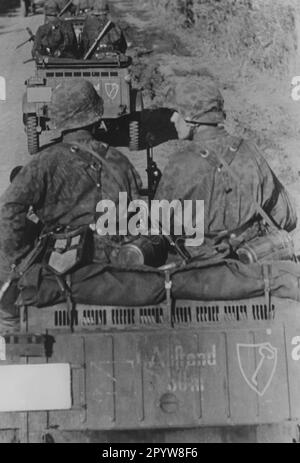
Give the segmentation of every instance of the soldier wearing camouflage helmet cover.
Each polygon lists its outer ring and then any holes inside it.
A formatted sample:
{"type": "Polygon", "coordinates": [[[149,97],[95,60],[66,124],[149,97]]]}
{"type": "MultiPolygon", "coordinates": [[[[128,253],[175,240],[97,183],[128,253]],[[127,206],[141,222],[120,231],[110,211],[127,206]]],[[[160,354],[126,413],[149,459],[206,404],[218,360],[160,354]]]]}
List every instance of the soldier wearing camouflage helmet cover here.
{"type": "Polygon", "coordinates": [[[50,21],[51,21],[56,17],[58,17],[65,7],[68,5],[68,6],[63,14],[61,14],[60,19],[74,15],[76,12],[76,6],[73,1],[69,6],[69,0],[47,0],[45,3],[44,7],[45,17],[45,22],[50,21]]]}
{"type": "Polygon", "coordinates": [[[71,23],[59,18],[58,15],[61,10],[56,0],[49,0],[45,6],[45,24],[39,27],[35,36],[34,44],[32,50],[32,54],[33,58],[37,58],[40,56],[48,56],[66,58],[78,58],[78,45],[74,29],[71,23]]]}
{"type": "MultiPolygon", "coordinates": [[[[94,43],[100,33],[106,26],[109,20],[109,13],[110,9],[107,0],[95,0],[92,10],[87,16],[85,20],[82,36],[82,44],[83,52],[86,53],[94,43]]],[[[98,58],[108,52],[115,52],[125,54],[127,49],[127,41],[121,29],[118,25],[111,21],[110,27],[106,32],[95,48],[95,49],[91,58],[98,58]]]]}
{"type": "Polygon", "coordinates": [[[52,20],[39,27],[35,36],[34,43],[32,50],[32,54],[33,58],[37,58],[40,56],[48,56],[60,58],[78,58],[79,51],[75,32],[71,23],[68,23],[56,17],[52,20]]]}
{"type": "Polygon", "coordinates": [[[76,6],[74,0],[69,6],[70,1],[68,0],[55,0],[57,4],[61,14],[65,7],[66,8],[65,12],[59,17],[63,18],[68,17],[74,15],[76,12],[76,6]]]}
{"type": "MultiPolygon", "coordinates": [[[[171,118],[181,141],[178,150],[171,155],[156,194],[156,200],[204,200],[204,224],[205,240],[202,246],[188,249],[191,255],[206,257],[227,255],[229,251],[228,240],[232,238],[239,243],[239,238],[246,241],[256,237],[264,226],[261,216],[257,211],[257,204],[261,206],[276,226],[289,232],[295,228],[297,223],[296,212],[287,192],[275,175],[254,143],[229,135],[224,128],[224,100],[212,77],[193,78],[179,77],[176,84],[170,86],[167,97],[169,105],[176,109],[171,118]],[[219,159],[223,158],[238,181],[235,181],[219,159]]],[[[192,218],[195,226],[196,217],[192,218]]]]}
{"type": "Polygon", "coordinates": [[[45,2],[44,9],[45,19],[45,23],[53,20],[57,17],[60,11],[59,7],[55,0],[48,0],[45,2]]]}
{"type": "MultiPolygon", "coordinates": [[[[0,199],[0,282],[6,282],[12,265],[18,265],[31,249],[34,243],[26,241],[26,222],[28,211],[32,209],[47,231],[67,227],[72,230],[84,226],[95,228],[98,217],[97,204],[104,199],[110,199],[118,206],[120,192],[127,192],[128,201],[138,198],[142,180],[128,159],[118,151],[96,140],[93,134],[103,115],[103,102],[90,82],[82,80],[70,80],[59,85],[53,90],[52,101],[50,106],[52,119],[57,130],[62,133],[62,141],[47,148],[34,157],[29,163],[22,168],[0,199]],[[93,156],[94,151],[99,157],[93,156]]],[[[106,251],[107,238],[95,235],[95,259],[105,264],[109,262],[106,251]]],[[[3,311],[8,311],[8,319],[14,311],[14,304],[2,305],[2,310],[0,304],[0,333],[1,331],[1,309],[3,318],[3,311]]]]}
{"type": "Polygon", "coordinates": [[[107,12],[109,11],[109,7],[108,2],[101,2],[100,4],[99,0],[73,0],[73,2],[77,9],[77,14],[85,13],[90,12],[93,10],[99,10],[98,13],[100,13],[99,7],[102,8],[107,12]]]}

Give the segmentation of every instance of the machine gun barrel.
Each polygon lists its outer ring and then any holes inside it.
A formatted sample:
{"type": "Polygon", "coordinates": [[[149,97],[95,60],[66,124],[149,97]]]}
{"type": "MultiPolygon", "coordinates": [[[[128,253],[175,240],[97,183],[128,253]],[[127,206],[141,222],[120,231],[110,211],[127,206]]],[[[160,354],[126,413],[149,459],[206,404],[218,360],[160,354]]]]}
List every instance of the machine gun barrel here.
{"type": "Polygon", "coordinates": [[[108,22],[103,29],[99,34],[87,52],[84,57],[84,60],[87,60],[96,47],[97,45],[106,33],[112,24],[112,21],[108,21],[108,22]]]}
{"type": "Polygon", "coordinates": [[[218,123],[216,122],[203,122],[195,120],[187,119],[185,119],[185,122],[189,124],[201,126],[200,125],[212,126],[214,127],[218,126],[218,123]]]}
{"type": "Polygon", "coordinates": [[[34,41],[35,37],[35,36],[32,31],[29,27],[26,27],[26,30],[30,36],[27,40],[18,45],[16,48],[17,49],[21,48],[22,46],[31,41],[34,41]]]}

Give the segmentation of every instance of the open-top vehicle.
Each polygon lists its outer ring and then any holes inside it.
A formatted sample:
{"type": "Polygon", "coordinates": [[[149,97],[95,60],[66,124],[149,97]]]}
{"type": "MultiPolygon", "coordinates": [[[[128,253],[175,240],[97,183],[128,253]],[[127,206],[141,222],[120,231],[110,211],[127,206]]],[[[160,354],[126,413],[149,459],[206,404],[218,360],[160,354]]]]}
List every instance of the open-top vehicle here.
{"type": "Polygon", "coordinates": [[[51,100],[52,89],[64,79],[86,79],[92,82],[95,88],[104,101],[104,112],[103,121],[108,128],[122,117],[132,115],[134,116],[129,124],[129,147],[134,150],[139,149],[139,123],[138,112],[142,110],[143,105],[141,93],[133,88],[131,84],[130,67],[131,61],[129,57],[115,53],[105,54],[102,60],[82,60],[46,57],[39,58],[36,62],[36,72],[34,76],[29,78],[26,83],[26,91],[23,98],[23,121],[26,128],[29,154],[34,154],[38,152],[40,134],[44,131],[53,129],[51,122],[51,116],[49,112],[49,104],[51,100]]]}
{"type": "Polygon", "coordinates": [[[77,306],[72,333],[70,329],[70,315],[65,304],[42,309],[23,307],[21,334],[0,338],[0,442],[7,442],[119,442],[124,438],[128,442],[181,442],[257,440],[262,441],[271,439],[290,441],[298,439],[297,424],[300,418],[300,397],[298,388],[300,377],[300,332],[299,303],[288,300],[273,298],[270,305],[264,298],[246,300],[201,302],[179,300],[148,307],[131,307],[77,306]],[[261,427],[267,424],[278,425],[271,427],[261,427]]]}

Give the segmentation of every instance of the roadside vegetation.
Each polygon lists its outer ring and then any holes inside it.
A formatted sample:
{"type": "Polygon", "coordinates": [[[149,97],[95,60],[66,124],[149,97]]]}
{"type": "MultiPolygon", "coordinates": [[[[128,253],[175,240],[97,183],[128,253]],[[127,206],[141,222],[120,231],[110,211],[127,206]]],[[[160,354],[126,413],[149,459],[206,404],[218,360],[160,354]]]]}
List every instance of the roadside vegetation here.
{"type": "Polygon", "coordinates": [[[177,79],[175,75],[185,73],[191,78],[193,74],[210,73],[215,77],[225,97],[226,110],[228,115],[227,128],[231,133],[253,138],[264,150],[266,157],[285,183],[291,185],[299,181],[300,164],[294,162],[298,156],[294,149],[296,140],[300,135],[300,103],[295,103],[291,98],[291,81],[293,76],[300,75],[300,64],[298,59],[300,39],[300,26],[299,3],[295,0],[138,0],[140,7],[151,12],[153,26],[164,33],[176,34],[180,44],[187,52],[183,53],[180,49],[168,50],[156,55],[156,59],[150,63],[155,73],[148,71],[148,76],[144,74],[146,84],[152,81],[151,96],[153,105],[163,103],[165,90],[170,82],[177,79]]]}

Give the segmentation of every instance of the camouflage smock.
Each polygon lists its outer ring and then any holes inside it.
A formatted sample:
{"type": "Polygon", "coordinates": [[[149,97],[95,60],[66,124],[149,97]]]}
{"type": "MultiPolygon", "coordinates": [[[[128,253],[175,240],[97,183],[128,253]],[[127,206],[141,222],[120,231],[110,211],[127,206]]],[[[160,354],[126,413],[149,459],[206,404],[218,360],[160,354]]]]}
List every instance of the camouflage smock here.
{"type": "MultiPolygon", "coordinates": [[[[114,23],[112,23],[109,29],[100,41],[93,54],[91,57],[97,57],[97,53],[114,52],[119,52],[124,54],[127,49],[127,43],[123,33],[119,26],[114,23]]],[[[84,24],[82,35],[82,47],[85,54],[93,44],[97,38],[99,34],[104,28],[108,22],[108,19],[105,17],[98,17],[94,15],[87,15],[84,24]]]]}
{"type": "Polygon", "coordinates": [[[253,143],[230,136],[222,127],[212,127],[201,131],[196,134],[193,141],[181,141],[178,151],[173,154],[164,170],[162,179],[156,194],[156,199],[170,201],[174,199],[187,200],[204,200],[204,232],[208,243],[210,238],[214,239],[224,232],[234,232],[257,220],[257,211],[254,200],[258,202],[278,226],[290,232],[296,227],[297,221],[296,212],[287,192],[275,175],[262,155],[253,143]],[[240,185],[236,183],[223,168],[219,168],[220,162],[215,162],[215,153],[219,153],[223,156],[234,172],[239,177],[240,185]]]}
{"type": "Polygon", "coordinates": [[[60,225],[75,228],[85,225],[95,224],[97,220],[96,207],[100,200],[109,199],[118,204],[119,192],[127,192],[129,201],[138,198],[141,185],[141,180],[139,175],[126,157],[118,151],[94,140],[88,131],[80,130],[64,136],[63,143],[56,144],[46,149],[34,157],[20,172],[0,199],[0,247],[2,274],[0,278],[3,282],[3,273],[7,272],[8,266],[14,263],[26,254],[31,243],[26,243],[26,218],[29,207],[33,206],[35,213],[46,227],[50,229],[60,225]],[[91,154],[78,149],[76,143],[87,146],[100,154],[107,161],[101,165],[91,154]]]}
{"type": "Polygon", "coordinates": [[[78,47],[75,33],[72,24],[57,18],[54,19],[54,20],[39,27],[36,34],[32,51],[32,55],[35,59],[39,55],[45,55],[56,56],[58,51],[60,57],[69,58],[76,58],[78,55],[78,47]]]}

